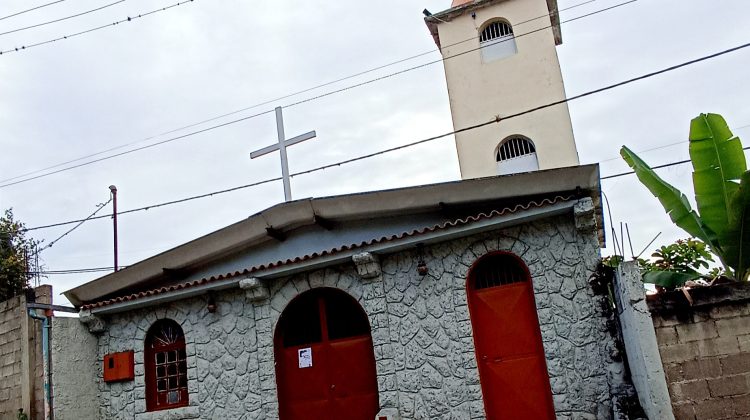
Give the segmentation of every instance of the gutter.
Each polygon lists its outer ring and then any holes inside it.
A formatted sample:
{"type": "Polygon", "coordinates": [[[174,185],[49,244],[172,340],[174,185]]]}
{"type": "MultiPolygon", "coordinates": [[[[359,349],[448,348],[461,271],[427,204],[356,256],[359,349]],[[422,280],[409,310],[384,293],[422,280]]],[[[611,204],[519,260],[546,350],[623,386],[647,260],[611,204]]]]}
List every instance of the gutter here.
{"type": "Polygon", "coordinates": [[[44,420],[54,420],[52,389],[52,364],[50,348],[50,331],[51,329],[50,316],[37,314],[35,309],[31,308],[28,308],[28,315],[33,319],[42,321],[42,343],[43,361],[44,383],[44,392],[45,396],[44,405],[44,420]]]}
{"type": "MultiPolygon", "coordinates": [[[[388,254],[421,244],[427,244],[443,241],[496,229],[500,225],[505,227],[520,224],[543,217],[565,214],[577,204],[578,200],[570,200],[543,207],[529,209],[519,213],[514,213],[478,221],[468,224],[446,229],[433,231],[417,235],[406,236],[400,239],[382,242],[354,248],[299,262],[274,267],[257,271],[247,275],[262,279],[271,279],[295,274],[349,261],[353,255],[366,251],[378,254],[388,254]]],[[[238,277],[209,282],[201,285],[188,287],[170,292],[156,294],[132,300],[109,304],[105,306],[86,310],[92,315],[107,315],[175,301],[201,295],[209,291],[217,291],[239,287],[239,283],[244,277],[238,277]]]]}

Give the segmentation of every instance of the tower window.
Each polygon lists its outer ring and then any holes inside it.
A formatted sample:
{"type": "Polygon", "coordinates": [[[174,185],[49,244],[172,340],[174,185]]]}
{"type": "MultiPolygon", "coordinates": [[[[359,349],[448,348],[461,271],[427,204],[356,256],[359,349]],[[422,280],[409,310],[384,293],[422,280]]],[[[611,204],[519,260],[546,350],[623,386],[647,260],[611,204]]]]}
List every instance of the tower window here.
{"type": "Polygon", "coordinates": [[[512,27],[508,22],[501,20],[494,20],[484,26],[479,35],[479,39],[482,61],[486,63],[508,57],[517,53],[517,49],[512,27]]]}
{"type": "Polygon", "coordinates": [[[497,171],[499,175],[533,171],[539,169],[535,146],[531,140],[523,136],[517,135],[513,135],[503,140],[497,148],[496,153],[497,171]]]}

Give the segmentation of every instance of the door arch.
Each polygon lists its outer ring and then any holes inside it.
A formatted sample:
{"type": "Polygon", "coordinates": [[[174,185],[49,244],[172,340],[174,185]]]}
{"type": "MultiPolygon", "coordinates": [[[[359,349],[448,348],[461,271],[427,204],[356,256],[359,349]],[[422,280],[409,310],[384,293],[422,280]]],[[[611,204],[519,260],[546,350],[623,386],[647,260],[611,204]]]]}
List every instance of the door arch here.
{"type": "Polygon", "coordinates": [[[313,419],[335,419],[370,420],[377,414],[379,407],[375,361],[369,321],[365,313],[355,299],[340,290],[329,288],[319,288],[305,292],[292,300],[282,313],[274,333],[274,344],[280,420],[313,419]]]}
{"type": "Polygon", "coordinates": [[[555,415],[550,385],[530,275],[528,269],[521,259],[511,253],[495,252],[486,255],[477,260],[470,269],[467,281],[467,292],[478,367],[486,415],[488,420],[523,419],[554,419],[555,415]]]}

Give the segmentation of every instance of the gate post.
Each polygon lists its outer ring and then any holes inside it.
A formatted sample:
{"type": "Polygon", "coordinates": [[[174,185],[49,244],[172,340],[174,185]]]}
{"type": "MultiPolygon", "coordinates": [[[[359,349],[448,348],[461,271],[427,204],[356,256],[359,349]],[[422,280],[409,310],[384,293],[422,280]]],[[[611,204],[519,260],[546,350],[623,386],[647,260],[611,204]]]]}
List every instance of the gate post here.
{"type": "Polygon", "coordinates": [[[641,405],[649,419],[655,419],[674,420],[665,375],[662,364],[651,315],[647,306],[645,292],[636,260],[621,263],[617,270],[614,282],[614,293],[627,357],[633,381],[641,405]]]}

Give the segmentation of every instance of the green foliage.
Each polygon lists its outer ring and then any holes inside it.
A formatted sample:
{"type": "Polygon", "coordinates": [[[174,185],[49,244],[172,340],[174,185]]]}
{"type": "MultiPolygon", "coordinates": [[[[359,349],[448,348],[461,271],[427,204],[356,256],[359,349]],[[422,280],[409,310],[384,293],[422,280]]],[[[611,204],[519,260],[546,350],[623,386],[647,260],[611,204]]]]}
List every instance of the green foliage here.
{"type": "MultiPolygon", "coordinates": [[[[693,165],[693,182],[697,206],[700,214],[693,210],[686,196],[661,178],[643,161],[625,146],[621,150],[622,157],[635,171],[639,179],[659,200],[673,222],[692,236],[704,242],[719,259],[727,273],[732,273],[737,280],[746,280],[750,264],[750,176],[740,140],[732,134],[723,117],[717,114],[702,114],[691,121],[690,136],[690,154],[693,165]]],[[[651,279],[662,281],[666,274],[658,276],[651,279]]],[[[670,283],[679,283],[685,276],[670,283]]],[[[686,272],[670,271],[682,274],[691,274],[686,272]]]]}
{"type": "Polygon", "coordinates": [[[28,276],[29,268],[27,263],[28,256],[32,255],[36,242],[32,239],[27,239],[25,236],[24,224],[15,220],[11,209],[5,211],[3,216],[0,217],[0,301],[4,301],[21,293],[24,289],[29,287],[28,280],[28,276]]]}
{"type": "Polygon", "coordinates": [[[715,261],[707,248],[706,244],[698,240],[689,238],[684,240],[678,240],[672,244],[663,246],[656,250],[651,256],[656,259],[653,263],[655,270],[671,271],[683,273],[694,273],[700,270],[709,268],[709,263],[715,261]]]}

